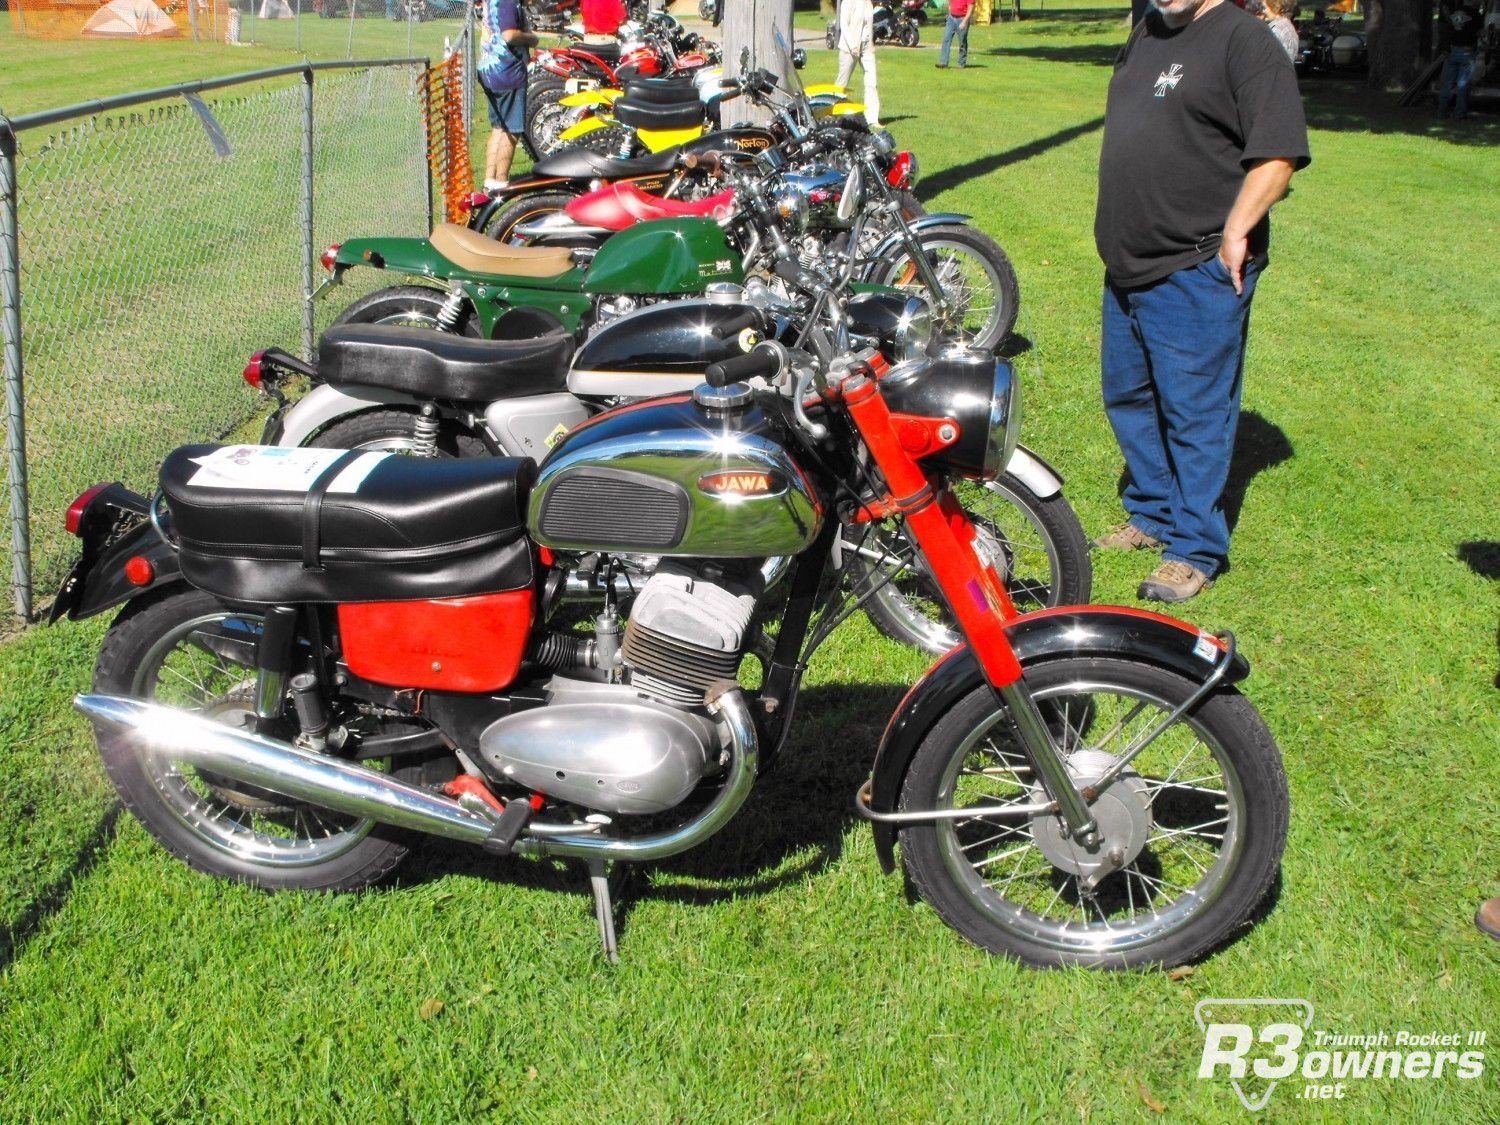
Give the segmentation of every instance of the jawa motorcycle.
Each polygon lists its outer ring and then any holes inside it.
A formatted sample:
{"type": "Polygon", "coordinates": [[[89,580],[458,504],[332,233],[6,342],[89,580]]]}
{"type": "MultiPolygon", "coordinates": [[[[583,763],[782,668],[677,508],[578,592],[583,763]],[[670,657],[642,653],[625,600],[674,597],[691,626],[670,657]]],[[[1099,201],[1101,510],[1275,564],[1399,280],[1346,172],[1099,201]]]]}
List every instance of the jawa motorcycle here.
{"type": "Polygon", "coordinates": [[[1232,641],[1153,612],[1080,606],[1015,617],[990,554],[944,482],[995,475],[1015,438],[1012,372],[983,352],[920,357],[893,368],[843,345],[841,288],[821,277],[806,287],[824,343],[806,351],[768,343],[712,369],[698,390],[612,411],[570,432],[538,467],[526,459],[431,460],[371,452],[189,446],[167,456],[153,501],[109,485],[80,497],[68,514],[84,550],[54,610],[78,618],[124,604],[102,644],[93,689],[74,704],[95,723],[105,767],[128,809],[172,852],[197,869],[267,888],[355,889],[388,876],[416,831],[471,843],[498,857],[575,857],[587,863],[606,956],[616,956],[608,866],[651,862],[695,847],[725,828],[789,740],[804,667],[847,607],[823,580],[843,525],[892,516],[938,582],[965,638],[912,688],[891,718],[854,808],[875,825],[879,858],[891,870],[897,842],[911,887],[970,942],[1035,965],[1168,966],[1202,956],[1246,924],[1274,878],[1287,827],[1287,786],[1272,735],[1235,686],[1249,671],[1232,641]],[[561,573],[582,559],[656,558],[623,615],[609,585],[586,635],[549,628],[561,573]],[[741,683],[746,656],[761,660],[759,687],[741,683]]]}

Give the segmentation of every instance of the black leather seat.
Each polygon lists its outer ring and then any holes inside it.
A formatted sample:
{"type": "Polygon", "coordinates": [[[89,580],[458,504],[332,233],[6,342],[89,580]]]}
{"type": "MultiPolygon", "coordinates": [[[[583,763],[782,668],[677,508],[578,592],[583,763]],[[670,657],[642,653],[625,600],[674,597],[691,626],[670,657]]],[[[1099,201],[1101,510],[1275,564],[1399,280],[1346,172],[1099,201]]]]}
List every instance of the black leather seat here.
{"type": "Polygon", "coordinates": [[[329,385],[382,387],[432,399],[484,403],[501,397],[521,397],[563,390],[574,347],[573,337],[559,332],[527,339],[481,340],[424,329],[383,325],[347,325],[329,329],[319,341],[318,374],[329,385]]]}
{"type": "Polygon", "coordinates": [[[698,100],[697,88],[691,79],[673,78],[639,78],[626,83],[623,96],[639,103],[648,103],[658,105],[671,105],[698,100]]]}
{"type": "Polygon", "coordinates": [[[535,475],[535,464],[527,458],[428,459],[377,453],[198,445],[178,448],[164,460],[159,480],[170,509],[183,575],[195,585],[231,600],[266,603],[390,601],[459,596],[525,588],[534,581],[531,545],[525,531],[526,504],[535,475]],[[274,490],[248,488],[225,475],[226,465],[212,457],[222,449],[230,473],[236,460],[250,468],[288,456],[337,452],[337,461],[312,473],[297,487],[274,490]],[[375,458],[373,467],[359,474],[358,458],[375,458]],[[352,465],[350,484],[341,487],[337,478],[352,465]]]}
{"type": "Polygon", "coordinates": [[[637,100],[627,95],[614,102],[613,113],[618,122],[639,129],[664,130],[689,128],[706,122],[705,108],[697,99],[676,103],[660,104],[649,101],[637,100]]]}
{"type": "Polygon", "coordinates": [[[662,152],[629,158],[618,158],[575,146],[561,150],[542,159],[533,166],[532,173],[539,178],[580,179],[602,179],[609,180],[648,175],[670,171],[675,165],[678,155],[676,146],[662,152]]]}

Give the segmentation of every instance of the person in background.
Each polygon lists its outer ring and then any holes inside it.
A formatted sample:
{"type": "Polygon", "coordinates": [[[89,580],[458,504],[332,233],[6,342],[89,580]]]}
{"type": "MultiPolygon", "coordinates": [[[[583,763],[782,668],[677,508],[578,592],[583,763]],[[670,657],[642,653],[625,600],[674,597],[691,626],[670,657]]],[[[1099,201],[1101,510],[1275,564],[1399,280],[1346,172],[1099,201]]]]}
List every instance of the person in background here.
{"type": "Polygon", "coordinates": [[[959,45],[957,66],[961,70],[967,65],[969,27],[972,21],[973,11],[973,0],[950,0],[949,8],[940,55],[940,60],[935,64],[937,68],[947,68],[950,60],[950,47],[956,35],[959,45]]]}
{"type": "Polygon", "coordinates": [[[1298,33],[1292,21],[1292,17],[1297,5],[1297,0],[1264,0],[1257,14],[1264,21],[1287,53],[1288,57],[1295,63],[1300,46],[1298,33]]]}
{"type": "Polygon", "coordinates": [[[873,6],[870,0],[841,0],[839,11],[839,45],[840,63],[836,81],[838,87],[847,90],[857,61],[864,71],[864,99],[866,120],[872,128],[880,128],[879,103],[873,30],[873,6]]]}
{"type": "Polygon", "coordinates": [[[1153,0],[1153,10],[1134,29],[1118,56],[1108,88],[1094,237],[1105,268],[1101,341],[1101,381],[1104,406],[1124,458],[1127,480],[1121,497],[1128,520],[1094,541],[1096,550],[1162,549],[1162,561],[1137,590],[1141,600],[1181,602],[1209,586],[1228,558],[1229,531],[1222,501],[1235,441],[1251,302],[1259,275],[1268,261],[1270,207],[1285,195],[1293,172],[1310,161],[1304,113],[1295,75],[1279,46],[1249,14],[1222,0],[1153,0]]]}
{"type": "Polygon", "coordinates": [[[1440,11],[1440,20],[1449,31],[1449,50],[1441,72],[1438,114],[1441,119],[1451,115],[1460,120],[1467,116],[1467,99],[1472,79],[1481,23],[1478,12],[1465,0],[1452,4],[1444,4],[1440,11]]]}
{"type": "Polygon", "coordinates": [[[619,28],[626,20],[626,10],[623,0],[581,0],[580,15],[586,42],[607,42],[615,38],[619,28]]]}
{"type": "Polygon", "coordinates": [[[524,132],[527,71],[530,48],[536,45],[538,37],[527,27],[524,11],[516,0],[485,0],[477,77],[486,95],[490,122],[492,127],[486,151],[483,189],[493,192],[507,187],[509,171],[514,157],[516,138],[524,132]]]}

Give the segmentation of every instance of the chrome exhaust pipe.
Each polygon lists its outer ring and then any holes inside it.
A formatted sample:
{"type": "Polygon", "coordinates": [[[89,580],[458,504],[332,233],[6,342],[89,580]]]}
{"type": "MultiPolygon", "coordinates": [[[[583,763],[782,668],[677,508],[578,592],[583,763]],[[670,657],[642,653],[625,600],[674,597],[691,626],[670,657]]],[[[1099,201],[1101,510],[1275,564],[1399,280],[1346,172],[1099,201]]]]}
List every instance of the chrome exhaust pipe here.
{"type": "MultiPolygon", "coordinates": [[[[200,715],[125,697],[81,693],[74,700],[75,708],[96,724],[133,738],[138,750],[151,750],[238,781],[339,812],[481,846],[491,836],[493,822],[449,800],[357,764],[304,750],[291,744],[216,723],[200,715]]],[[[674,829],[646,837],[619,839],[556,830],[555,826],[528,828],[514,847],[515,854],[640,862],[676,855],[711,837],[733,817],[749,795],[758,771],[758,737],[751,712],[738,685],[730,681],[711,686],[704,699],[709,711],[725,719],[731,745],[731,763],[721,791],[696,818],[674,829]]]]}
{"type": "Polygon", "coordinates": [[[480,845],[489,837],[493,824],[452,801],[357,764],[304,750],[291,744],[216,723],[197,714],[129,698],[82,693],[75,698],[74,707],[97,725],[125,733],[141,750],[148,749],[237,781],[353,816],[480,845]]]}

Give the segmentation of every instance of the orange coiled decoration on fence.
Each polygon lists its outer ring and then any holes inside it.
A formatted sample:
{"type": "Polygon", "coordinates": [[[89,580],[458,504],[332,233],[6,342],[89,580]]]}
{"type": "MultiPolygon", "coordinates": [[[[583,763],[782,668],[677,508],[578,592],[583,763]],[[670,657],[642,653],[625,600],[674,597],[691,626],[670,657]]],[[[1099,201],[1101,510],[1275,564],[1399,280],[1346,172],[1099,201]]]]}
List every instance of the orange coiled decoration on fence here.
{"type": "Polygon", "coordinates": [[[448,222],[463,223],[467,217],[463,202],[471,191],[473,174],[468,145],[468,131],[463,102],[464,77],[463,52],[459,51],[440,64],[429,68],[425,88],[428,163],[442,200],[442,216],[448,222]]]}

